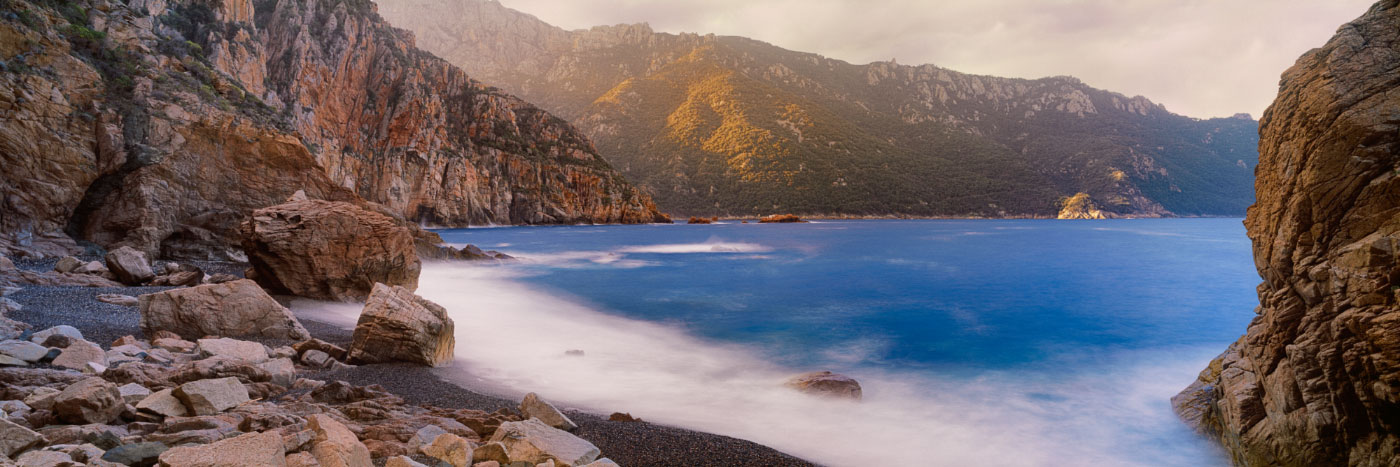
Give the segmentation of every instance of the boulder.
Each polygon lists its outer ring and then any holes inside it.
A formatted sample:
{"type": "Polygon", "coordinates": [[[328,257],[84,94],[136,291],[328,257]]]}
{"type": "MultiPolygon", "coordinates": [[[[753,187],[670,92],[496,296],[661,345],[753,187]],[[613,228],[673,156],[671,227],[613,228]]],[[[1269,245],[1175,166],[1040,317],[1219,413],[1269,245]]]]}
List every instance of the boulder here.
{"type": "Polygon", "coordinates": [[[96,261],[90,261],[71,272],[78,274],[95,275],[103,275],[109,272],[105,265],[103,263],[96,261]]]}
{"type": "Polygon", "coordinates": [[[170,448],[163,443],[155,442],[141,442],[121,445],[107,451],[100,457],[102,461],[131,466],[151,466],[157,463],[160,455],[170,448]]]}
{"type": "Polygon", "coordinates": [[[35,410],[51,410],[53,405],[53,400],[63,391],[49,387],[37,387],[28,395],[24,398],[23,402],[35,410]]]}
{"type": "Polygon", "coordinates": [[[4,417],[0,417],[0,455],[11,458],[27,449],[43,442],[44,438],[40,434],[20,425],[11,422],[4,417]]]}
{"type": "Polygon", "coordinates": [[[206,358],[213,357],[220,357],[243,361],[250,363],[261,363],[268,359],[267,349],[261,343],[227,338],[207,338],[197,340],[197,348],[201,356],[206,358]]]}
{"type": "Polygon", "coordinates": [[[380,284],[376,284],[358,320],[348,352],[348,359],[353,363],[372,363],[398,361],[418,363],[430,366],[438,366],[451,361],[455,344],[454,323],[441,306],[422,298],[405,288],[380,284]]]}
{"type": "Polygon", "coordinates": [[[802,392],[819,396],[860,400],[862,396],[862,389],[857,381],[847,376],[827,371],[821,371],[798,375],[787,381],[784,385],[802,392]]]}
{"type": "Polygon", "coordinates": [[[136,409],[161,415],[167,417],[181,417],[189,415],[189,410],[182,401],[173,394],[174,388],[168,388],[153,393],[143,399],[135,405],[136,409]]]}
{"type": "Polygon", "coordinates": [[[603,458],[598,460],[591,463],[585,465],[584,467],[620,467],[620,465],[613,461],[607,458],[603,458]]]}
{"type": "Polygon", "coordinates": [[[472,464],[473,448],[471,442],[451,433],[444,433],[435,437],[432,442],[419,448],[421,453],[453,467],[467,467],[472,464]]]}
{"type": "Polygon", "coordinates": [[[257,365],[260,369],[266,370],[271,378],[270,382],[286,387],[291,387],[294,383],[296,379],[296,372],[295,365],[290,358],[280,358],[268,360],[257,365]]]}
{"type": "Polygon", "coordinates": [[[110,422],[123,412],[126,405],[117,386],[98,377],[91,377],[70,385],[59,393],[52,402],[52,410],[60,421],[75,424],[100,424],[110,422]]]}
{"type": "Polygon", "coordinates": [[[55,264],[54,271],[60,273],[71,273],[81,268],[84,264],[82,261],[72,256],[66,256],[62,258],[55,264]]]}
{"type": "Polygon", "coordinates": [[[207,279],[207,283],[214,284],[219,284],[223,283],[236,281],[241,279],[240,277],[225,273],[215,273],[217,274],[210,275],[207,279]]]}
{"type": "Polygon", "coordinates": [[[278,303],[253,281],[240,280],[232,282],[172,290],[140,296],[141,329],[149,336],[158,330],[172,332],[186,339],[196,339],[207,336],[246,337],[259,337],[279,339],[302,340],[309,338],[309,334],[290,312],[278,303]]]}
{"type": "MultiPolygon", "coordinates": [[[[308,452],[293,452],[295,453],[288,454],[285,459],[287,467],[320,467],[320,464],[312,453],[308,452]]],[[[387,462],[385,466],[389,465],[387,462]]]]}
{"type": "Polygon", "coordinates": [[[387,216],[367,210],[352,203],[308,200],[287,203],[258,210],[241,227],[242,242],[257,280],[267,288],[309,298],[345,301],[358,301],[367,298],[374,284],[381,283],[416,289],[421,263],[416,253],[412,230],[387,216]]]}
{"type": "Polygon", "coordinates": [[[325,368],[330,366],[334,360],[326,353],[319,350],[309,350],[301,355],[301,359],[302,363],[313,368],[325,368]]]}
{"type": "Polygon", "coordinates": [[[343,424],[324,414],[318,414],[307,417],[307,425],[315,434],[314,444],[311,451],[321,465],[327,467],[368,467],[373,466],[368,448],[343,424]]]}
{"type": "Polygon", "coordinates": [[[159,276],[152,281],[150,285],[179,287],[196,286],[202,284],[204,279],[204,273],[201,271],[177,271],[167,275],[159,276]]]}
{"type": "Polygon", "coordinates": [[[152,280],[155,276],[149,260],[144,253],[128,246],[124,246],[113,250],[109,251],[105,257],[107,267],[116,277],[118,281],[128,285],[140,285],[152,280]]]}
{"type": "Polygon", "coordinates": [[[117,388],[125,404],[137,404],[151,395],[152,393],[148,388],[136,383],[128,383],[117,388]]]}
{"type": "Polygon", "coordinates": [[[429,444],[440,435],[449,432],[437,425],[430,424],[418,429],[408,443],[412,446],[420,446],[429,444]]]}
{"type": "Polygon", "coordinates": [[[250,400],[247,390],[237,377],[226,377],[222,378],[198,380],[183,384],[173,390],[173,395],[181,401],[194,415],[214,415],[242,404],[250,400]]]}
{"type": "Polygon", "coordinates": [[[56,335],[66,336],[78,340],[83,340],[84,338],[81,332],[77,329],[68,325],[59,325],[34,333],[31,337],[31,341],[37,343],[43,343],[50,337],[56,335]]]}
{"type": "Polygon", "coordinates": [[[537,419],[530,419],[523,421],[502,423],[490,438],[490,442],[497,442],[503,445],[511,462],[525,461],[538,464],[553,459],[557,464],[564,467],[583,466],[597,459],[600,453],[599,449],[591,443],[567,432],[549,426],[537,419]]]}
{"type": "Polygon", "coordinates": [[[105,352],[96,344],[83,340],[78,340],[69,343],[52,362],[54,366],[82,371],[88,368],[90,363],[94,363],[103,366],[107,364],[105,352]]]}
{"type": "Polygon", "coordinates": [[[551,404],[539,398],[536,394],[532,392],[526,395],[519,406],[520,411],[527,417],[532,417],[537,419],[552,427],[563,430],[570,431],[575,429],[579,426],[571,420],[551,404]]]}
{"type": "Polygon", "coordinates": [[[159,455],[160,466],[176,467],[233,467],[237,466],[262,467],[282,467],[286,465],[282,438],[276,430],[260,433],[250,433],[204,445],[178,447],[170,449],[159,455]]]}
{"type": "Polygon", "coordinates": [[[8,341],[4,342],[0,342],[0,355],[5,355],[31,363],[39,362],[46,357],[50,349],[41,345],[27,341],[8,341]]]}

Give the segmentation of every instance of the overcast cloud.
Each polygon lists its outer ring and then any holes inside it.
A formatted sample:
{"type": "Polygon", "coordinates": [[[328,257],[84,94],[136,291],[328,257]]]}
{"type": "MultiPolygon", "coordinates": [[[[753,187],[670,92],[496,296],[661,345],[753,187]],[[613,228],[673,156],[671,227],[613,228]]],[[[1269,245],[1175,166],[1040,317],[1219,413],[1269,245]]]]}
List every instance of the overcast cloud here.
{"type": "Polygon", "coordinates": [[[1306,50],[1322,45],[1340,25],[1361,15],[1374,0],[728,0],[502,0],[502,4],[537,16],[545,21],[571,30],[602,24],[648,22],[656,31],[709,33],[747,36],[793,50],[812,52],[856,63],[895,59],[902,64],[929,63],[964,72],[1026,78],[1071,74],[1094,86],[1132,95],[1144,95],[1175,112],[1196,117],[1216,117],[1247,111],[1258,118],[1276,94],[1279,75],[1306,50]]]}

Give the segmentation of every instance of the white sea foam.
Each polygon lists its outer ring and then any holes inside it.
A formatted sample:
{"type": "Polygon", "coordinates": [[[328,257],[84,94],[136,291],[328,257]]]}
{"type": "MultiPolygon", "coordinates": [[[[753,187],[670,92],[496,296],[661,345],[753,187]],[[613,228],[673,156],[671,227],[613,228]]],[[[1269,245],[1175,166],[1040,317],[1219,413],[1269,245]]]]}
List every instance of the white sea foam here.
{"type": "MultiPolygon", "coordinates": [[[[1082,465],[1206,465],[1225,462],[1171,417],[1167,399],[1189,381],[1211,356],[1209,349],[1116,355],[1065,378],[1053,372],[994,372],[968,376],[939,376],[893,371],[847,369],[864,387],[865,401],[854,403],[808,397],[780,386],[787,376],[814,368],[784,368],[766,361],[756,349],[701,340],[676,328],[609,315],[566,295],[539,290],[518,280],[519,268],[452,265],[425,265],[418,293],[444,306],[457,323],[457,359],[453,366],[438,370],[445,379],[513,398],[532,390],[560,405],[601,413],[623,411],[650,421],[748,439],[816,462],[836,466],[856,465],[1045,466],[1082,465]],[[586,351],[582,357],[564,355],[570,348],[586,351]]],[[[328,322],[352,327],[358,306],[294,304],[300,314],[321,313],[328,322]]],[[[877,355],[887,343],[874,338],[834,344],[825,353],[877,355]]]]}

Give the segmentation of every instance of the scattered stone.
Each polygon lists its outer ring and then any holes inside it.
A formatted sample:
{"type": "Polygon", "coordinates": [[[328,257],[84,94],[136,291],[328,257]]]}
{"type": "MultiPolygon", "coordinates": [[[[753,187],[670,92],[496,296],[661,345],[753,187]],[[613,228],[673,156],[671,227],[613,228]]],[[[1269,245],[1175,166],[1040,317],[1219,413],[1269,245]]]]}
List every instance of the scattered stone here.
{"type": "Polygon", "coordinates": [[[266,348],[260,343],[227,338],[211,338],[207,339],[198,339],[197,347],[202,357],[221,357],[253,363],[261,363],[268,359],[266,348]]]}
{"type": "Polygon", "coordinates": [[[29,362],[7,355],[0,354],[0,367],[20,367],[29,366],[29,362]]]}
{"type": "Polygon", "coordinates": [[[186,339],[196,339],[207,336],[244,337],[261,337],[279,339],[303,340],[309,338],[309,334],[290,312],[278,303],[253,281],[240,280],[233,282],[171,290],[141,296],[141,329],[149,335],[156,330],[170,331],[186,339]]]}
{"type": "Polygon", "coordinates": [[[247,390],[236,376],[223,378],[199,380],[183,384],[173,391],[173,395],[177,398],[196,415],[214,415],[242,404],[250,400],[247,390]]]}
{"type": "Polygon", "coordinates": [[[285,387],[291,387],[294,383],[296,379],[296,372],[295,365],[291,359],[285,358],[272,359],[259,364],[258,367],[267,371],[271,378],[270,382],[285,387]]]}
{"type": "Polygon", "coordinates": [[[520,411],[527,417],[532,417],[538,419],[548,425],[555,428],[567,431],[572,431],[579,426],[576,424],[555,407],[551,404],[539,398],[538,395],[532,392],[525,396],[519,406],[520,411]]]}
{"type": "Polygon", "coordinates": [[[316,433],[312,453],[322,466],[368,467],[372,466],[369,450],[349,429],[339,422],[323,414],[307,416],[308,427],[316,433]]]}
{"type": "Polygon", "coordinates": [[[473,447],[469,441],[451,433],[444,433],[437,436],[430,444],[419,447],[421,453],[455,467],[470,467],[473,454],[473,447]]]}
{"type": "Polygon", "coordinates": [[[84,340],[82,333],[77,329],[68,325],[59,325],[34,333],[31,337],[31,341],[37,343],[42,343],[50,337],[56,335],[62,335],[77,340],[84,340]]]}
{"type": "Polygon", "coordinates": [[[164,286],[183,287],[196,286],[202,284],[204,280],[204,275],[202,271],[180,271],[165,275],[159,276],[150,282],[152,286],[164,286]]]}
{"type": "Polygon", "coordinates": [[[499,462],[492,460],[494,461],[489,461],[481,462],[474,464],[473,463],[473,467],[501,467],[501,464],[499,462]]]}
{"type": "Polygon", "coordinates": [[[388,458],[385,464],[385,467],[429,467],[424,464],[419,463],[406,456],[401,455],[388,458]]]}
{"type": "Polygon", "coordinates": [[[196,344],[193,342],[178,338],[158,338],[151,343],[157,348],[163,349],[170,352],[183,353],[188,353],[194,351],[196,344]]]}
{"type": "Polygon", "coordinates": [[[842,398],[862,400],[862,389],[857,381],[847,376],[826,371],[821,371],[798,375],[787,381],[784,385],[805,393],[827,397],[842,398]]]}
{"type": "Polygon", "coordinates": [[[131,335],[126,335],[114,341],[111,345],[113,349],[126,346],[130,346],[138,348],[142,350],[149,350],[151,346],[131,335]]]}
{"type": "Polygon", "coordinates": [[[286,465],[281,435],[274,431],[259,433],[250,433],[206,445],[177,447],[170,449],[159,455],[159,461],[162,466],[201,467],[230,467],[234,466],[281,467],[286,465]]]}
{"type": "Polygon", "coordinates": [[[292,358],[296,358],[298,354],[291,346],[281,346],[269,351],[268,354],[269,358],[273,359],[286,358],[290,359],[292,358]]]}
{"type": "Polygon", "coordinates": [[[156,465],[161,454],[170,449],[165,443],[153,442],[141,442],[121,445],[107,451],[100,457],[104,461],[136,467],[142,467],[156,465]]]}
{"type": "Polygon", "coordinates": [[[33,363],[39,362],[47,356],[49,349],[41,345],[28,341],[8,341],[0,343],[0,354],[6,355],[26,362],[33,363]]]}
{"type": "Polygon", "coordinates": [[[346,357],[346,350],[336,345],[327,342],[320,339],[313,338],[311,339],[294,344],[293,348],[298,354],[302,354],[310,350],[318,350],[327,354],[332,358],[343,361],[346,357]]]}
{"type": "Polygon", "coordinates": [[[60,273],[70,273],[75,271],[82,267],[84,263],[80,260],[72,256],[65,256],[58,261],[54,267],[54,271],[60,273]]]}
{"type": "Polygon", "coordinates": [[[642,422],[642,419],[631,416],[630,413],[614,412],[609,417],[609,421],[622,422],[642,422]]]}
{"type": "Polygon", "coordinates": [[[74,273],[90,275],[103,275],[109,272],[107,268],[100,262],[96,261],[92,261],[83,265],[74,271],[74,273]]]}
{"type": "Polygon", "coordinates": [[[439,366],[451,361],[455,344],[454,323],[441,306],[422,298],[405,288],[376,283],[359,318],[348,353],[349,361],[359,363],[373,363],[399,361],[418,363],[430,366],[439,366]]]}
{"type": "Polygon", "coordinates": [[[240,277],[224,273],[218,273],[209,276],[206,281],[208,284],[219,284],[241,280],[240,277]]]}
{"type": "Polygon", "coordinates": [[[88,368],[88,363],[95,363],[102,366],[106,366],[106,353],[96,344],[83,340],[78,340],[68,345],[52,362],[54,366],[82,371],[88,368]]]}
{"type": "Polygon", "coordinates": [[[125,404],[137,404],[150,396],[153,393],[146,387],[136,383],[129,383],[118,387],[119,392],[125,404]]]}
{"type": "Polygon", "coordinates": [[[302,363],[314,368],[326,368],[334,361],[329,355],[324,352],[317,350],[309,350],[302,354],[301,359],[302,363]]]}
{"type": "Polygon", "coordinates": [[[167,388],[153,393],[136,404],[136,409],[146,411],[168,417],[181,417],[189,414],[188,408],[173,393],[173,388],[167,388]]]}
{"type": "Polygon", "coordinates": [[[153,279],[155,275],[151,268],[151,264],[144,253],[128,246],[125,246],[109,251],[105,257],[107,268],[116,275],[118,281],[128,285],[141,285],[153,279]]]}
{"type": "Polygon", "coordinates": [[[99,294],[96,298],[98,301],[115,305],[123,306],[134,307],[139,305],[139,299],[136,297],[120,294],[99,294]]]}
{"type": "Polygon", "coordinates": [[[257,210],[241,228],[244,249],[258,281],[270,289],[305,297],[344,301],[358,301],[367,298],[375,282],[416,289],[421,264],[417,255],[412,232],[388,216],[367,210],[351,203],[310,200],[288,203],[257,210]]]}
{"type": "Polygon", "coordinates": [[[536,419],[529,419],[524,421],[502,423],[489,440],[493,442],[499,442],[504,446],[508,457],[512,462],[521,461],[541,463],[552,458],[560,465],[568,467],[585,465],[597,459],[600,453],[599,449],[591,443],[562,430],[551,427],[536,419]]]}
{"type": "Polygon", "coordinates": [[[16,464],[27,467],[66,467],[74,464],[74,460],[67,454],[59,451],[33,450],[24,453],[15,459],[16,464]]]}
{"type": "Polygon", "coordinates": [[[84,365],[82,372],[85,374],[96,375],[100,376],[107,371],[108,367],[102,364],[95,362],[89,362],[84,365]]]}
{"type": "Polygon", "coordinates": [[[20,400],[9,400],[5,401],[0,401],[0,413],[4,413],[6,416],[0,416],[0,418],[11,417],[23,417],[32,411],[32,408],[20,400]]]}
{"type": "Polygon", "coordinates": [[[598,460],[584,466],[585,467],[621,467],[617,463],[607,458],[603,458],[598,460]]]}
{"type": "Polygon", "coordinates": [[[414,436],[410,440],[410,445],[415,446],[422,446],[430,443],[438,436],[447,432],[446,430],[436,425],[429,424],[416,431],[414,436]]]}
{"type": "Polygon", "coordinates": [[[107,423],[117,418],[126,407],[117,386],[101,378],[91,377],[69,386],[53,399],[52,410],[60,421],[77,424],[107,423]]]}
{"type": "Polygon", "coordinates": [[[44,441],[43,436],[23,426],[11,422],[4,417],[0,417],[0,453],[7,457],[12,458],[17,454],[44,441]]]}
{"type": "Polygon", "coordinates": [[[54,400],[62,391],[54,388],[46,387],[39,387],[24,398],[24,403],[35,410],[51,410],[53,405],[54,400]]]}
{"type": "Polygon", "coordinates": [[[295,452],[286,456],[286,467],[320,467],[321,464],[318,462],[314,455],[309,452],[295,452]]]}

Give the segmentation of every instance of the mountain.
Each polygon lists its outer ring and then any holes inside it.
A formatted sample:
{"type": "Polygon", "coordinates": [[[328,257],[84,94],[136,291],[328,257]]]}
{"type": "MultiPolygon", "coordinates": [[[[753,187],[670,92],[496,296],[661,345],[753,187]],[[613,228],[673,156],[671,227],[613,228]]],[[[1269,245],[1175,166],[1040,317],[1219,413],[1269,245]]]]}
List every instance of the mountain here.
{"type": "Polygon", "coordinates": [[[1262,282],[1257,288],[1260,306],[1245,334],[1202,371],[1197,381],[1172,400],[1180,416],[1221,443],[1238,465],[1262,466],[1353,465],[1394,465],[1400,457],[1400,132],[1400,0],[1381,0],[1356,21],[1345,24],[1325,46],[1306,53],[1283,76],[1279,95],[1261,119],[1261,158],[1256,189],[1258,203],[1251,207],[1245,222],[1262,282]]]}
{"type": "Polygon", "coordinates": [[[842,215],[1055,216],[1063,202],[1080,193],[1105,216],[1240,215],[1253,200],[1250,188],[1257,159],[1257,123],[1246,115],[1202,121],[1174,114],[1148,100],[1095,89],[1069,76],[1027,80],[965,74],[931,65],[909,66],[888,62],[860,65],[784,49],[743,37],[655,33],[646,24],[607,26],[569,32],[489,0],[381,0],[381,14],[394,24],[416,32],[420,46],[473,73],[477,78],[534,102],[577,125],[596,142],[602,154],[633,180],[652,191],[662,209],[682,215],[750,215],[783,212],[842,215]]]}
{"type": "Polygon", "coordinates": [[[564,121],[517,98],[481,84],[447,62],[415,48],[412,34],[389,26],[368,0],[295,1],[291,0],[0,0],[0,105],[7,115],[0,131],[0,253],[46,255],[72,252],[77,239],[108,248],[126,245],[166,257],[239,258],[234,228],[251,210],[277,203],[300,189],[315,198],[371,201],[405,220],[436,225],[608,222],[649,222],[664,218],[648,198],[603,160],[585,135],[564,121]]]}

